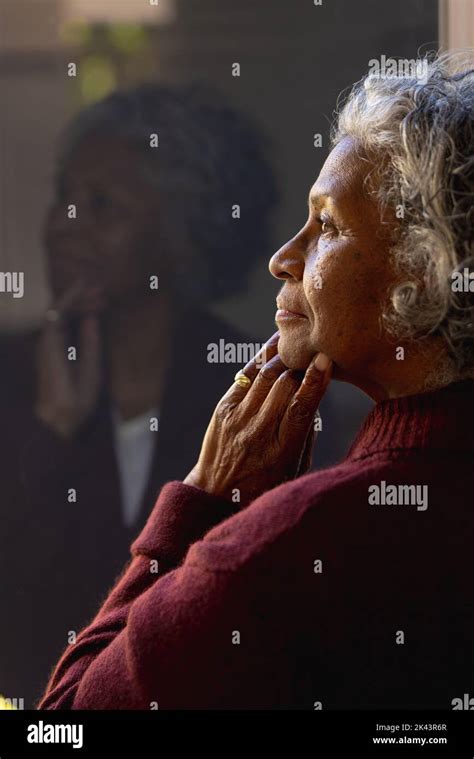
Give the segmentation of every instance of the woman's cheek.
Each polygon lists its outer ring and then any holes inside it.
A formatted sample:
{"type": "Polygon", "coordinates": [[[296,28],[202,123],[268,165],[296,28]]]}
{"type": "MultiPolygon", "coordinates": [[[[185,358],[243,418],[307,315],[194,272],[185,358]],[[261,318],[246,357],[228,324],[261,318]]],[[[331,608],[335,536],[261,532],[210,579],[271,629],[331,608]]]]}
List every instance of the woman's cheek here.
{"type": "Polygon", "coordinates": [[[329,320],[337,320],[340,308],[348,312],[350,309],[352,272],[346,264],[347,259],[339,245],[332,247],[327,245],[321,249],[319,244],[317,254],[307,261],[304,279],[304,291],[312,311],[320,324],[325,323],[329,320]]]}
{"type": "Polygon", "coordinates": [[[366,309],[366,289],[363,285],[363,271],[359,265],[355,265],[347,251],[337,250],[331,255],[320,255],[306,271],[304,285],[306,297],[311,307],[314,333],[313,338],[319,349],[326,353],[335,361],[345,364],[351,357],[364,329],[364,316],[368,316],[366,309]]]}

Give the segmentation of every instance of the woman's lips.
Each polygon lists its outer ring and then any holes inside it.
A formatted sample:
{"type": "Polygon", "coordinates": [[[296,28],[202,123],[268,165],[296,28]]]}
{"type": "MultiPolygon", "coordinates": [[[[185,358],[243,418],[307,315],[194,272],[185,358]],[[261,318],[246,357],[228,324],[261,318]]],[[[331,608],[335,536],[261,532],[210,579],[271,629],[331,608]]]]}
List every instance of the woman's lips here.
{"type": "Polygon", "coordinates": [[[307,317],[303,314],[285,309],[279,308],[276,312],[275,321],[283,321],[297,319],[307,319],[307,317]]]}

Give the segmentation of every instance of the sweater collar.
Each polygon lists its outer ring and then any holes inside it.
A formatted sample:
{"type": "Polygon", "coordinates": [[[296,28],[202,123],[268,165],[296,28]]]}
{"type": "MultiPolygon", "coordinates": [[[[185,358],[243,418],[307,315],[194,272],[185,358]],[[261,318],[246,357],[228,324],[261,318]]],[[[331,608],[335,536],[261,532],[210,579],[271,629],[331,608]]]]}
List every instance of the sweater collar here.
{"type": "Polygon", "coordinates": [[[408,449],[448,451],[452,453],[474,453],[474,380],[464,380],[434,391],[391,399],[387,399],[377,403],[369,414],[352,444],[345,460],[357,460],[381,451],[408,449]]]}

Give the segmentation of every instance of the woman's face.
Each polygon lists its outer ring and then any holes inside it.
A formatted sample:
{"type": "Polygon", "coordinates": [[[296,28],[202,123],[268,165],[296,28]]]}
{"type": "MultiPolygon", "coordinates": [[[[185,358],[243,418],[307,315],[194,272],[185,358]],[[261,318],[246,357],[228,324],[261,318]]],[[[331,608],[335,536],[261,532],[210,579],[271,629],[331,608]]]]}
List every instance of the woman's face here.
{"type": "Polygon", "coordinates": [[[77,311],[96,310],[97,304],[103,308],[146,293],[149,289],[149,276],[156,273],[158,263],[161,275],[165,264],[157,256],[161,251],[158,222],[159,202],[156,192],[142,176],[136,152],[124,142],[113,138],[94,136],[79,144],[60,177],[56,197],[47,217],[45,227],[45,240],[50,282],[55,297],[59,298],[70,289],[80,284],[81,294],[77,300],[77,311]],[[77,218],[68,218],[68,207],[71,203],[76,206],[77,218]]]}
{"type": "Polygon", "coordinates": [[[353,382],[364,388],[374,382],[395,359],[395,347],[386,337],[381,326],[381,314],[387,304],[387,297],[396,279],[390,265],[389,249],[392,243],[395,218],[386,216],[387,224],[381,224],[380,210],[364,189],[363,182],[371,165],[358,154],[356,143],[350,138],[345,138],[331,152],[310,192],[309,218],[303,228],[271,258],[269,268],[274,276],[285,281],[277,299],[276,323],[280,332],[279,351],[283,361],[292,369],[305,369],[316,352],[322,351],[333,360],[333,377],[353,382]]]}

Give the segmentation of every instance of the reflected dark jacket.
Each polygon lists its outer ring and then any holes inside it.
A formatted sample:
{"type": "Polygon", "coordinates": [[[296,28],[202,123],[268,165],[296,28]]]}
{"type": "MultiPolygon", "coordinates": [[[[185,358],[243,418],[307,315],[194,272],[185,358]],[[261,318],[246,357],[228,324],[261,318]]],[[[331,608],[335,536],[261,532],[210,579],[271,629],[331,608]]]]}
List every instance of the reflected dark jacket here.
{"type": "Polygon", "coordinates": [[[0,629],[0,692],[4,697],[25,699],[25,708],[31,708],[44,688],[52,667],[60,652],[92,617],[100,601],[104,599],[128,556],[130,543],[143,527],[163,482],[184,477],[196,462],[201,442],[215,404],[231,383],[238,365],[226,363],[209,363],[207,345],[222,340],[235,343],[255,341],[209,313],[192,313],[177,327],[173,341],[174,351],[161,403],[152,464],[139,515],[130,529],[123,524],[118,466],[115,456],[110,404],[105,386],[94,414],[73,442],[64,442],[34,417],[35,368],[34,357],[37,333],[2,339],[0,345],[1,387],[0,409],[1,437],[0,476],[2,499],[2,514],[0,536],[1,609],[5,612],[0,629]],[[77,503],[68,503],[67,492],[71,487],[77,491],[77,503]]]}

